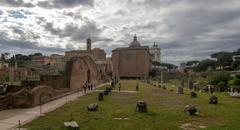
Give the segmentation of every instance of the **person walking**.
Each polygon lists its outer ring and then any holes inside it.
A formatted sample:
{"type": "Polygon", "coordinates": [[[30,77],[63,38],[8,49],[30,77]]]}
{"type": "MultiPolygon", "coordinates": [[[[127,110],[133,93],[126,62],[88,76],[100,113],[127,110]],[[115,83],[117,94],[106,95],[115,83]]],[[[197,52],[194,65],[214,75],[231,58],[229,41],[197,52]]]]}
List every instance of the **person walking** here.
{"type": "Polygon", "coordinates": [[[119,83],[119,84],[118,88],[120,93],[121,90],[121,83],[119,83]]]}
{"type": "Polygon", "coordinates": [[[84,92],[86,95],[86,91],[87,87],[86,89],[86,84],[83,85],[84,92]]]}

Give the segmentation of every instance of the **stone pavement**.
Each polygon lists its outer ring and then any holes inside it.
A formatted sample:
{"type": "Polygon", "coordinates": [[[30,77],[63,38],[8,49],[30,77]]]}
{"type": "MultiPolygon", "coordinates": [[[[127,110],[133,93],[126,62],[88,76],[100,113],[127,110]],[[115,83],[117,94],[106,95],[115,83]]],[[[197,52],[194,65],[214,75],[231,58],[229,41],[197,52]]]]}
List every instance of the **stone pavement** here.
{"type": "MultiPolygon", "coordinates": [[[[9,130],[17,127],[20,119],[21,125],[23,125],[31,121],[40,116],[40,106],[36,106],[36,107],[24,109],[16,109],[0,111],[0,130],[9,130]]],[[[84,92],[82,91],[80,92],[79,92],[72,94],[66,96],[52,101],[42,105],[42,114],[47,113],[56,109],[62,106],[68,102],[68,101],[72,101],[78,99],[78,97],[83,96],[84,94],[84,92]]],[[[107,84],[102,84],[96,87],[97,88],[101,87],[107,84]]],[[[94,91],[87,91],[87,93],[96,92],[94,91]]]]}

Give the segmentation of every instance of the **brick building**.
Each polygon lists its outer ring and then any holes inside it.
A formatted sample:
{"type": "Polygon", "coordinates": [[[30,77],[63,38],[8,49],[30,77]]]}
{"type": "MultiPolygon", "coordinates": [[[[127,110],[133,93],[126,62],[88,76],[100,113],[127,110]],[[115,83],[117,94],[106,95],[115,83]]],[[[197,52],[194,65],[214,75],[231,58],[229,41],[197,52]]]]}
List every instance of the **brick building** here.
{"type": "Polygon", "coordinates": [[[129,47],[122,48],[118,48],[112,51],[113,52],[112,54],[113,72],[113,76],[125,77],[129,78],[130,77],[147,77],[149,76],[149,72],[151,68],[151,57],[149,51],[149,47],[147,46],[141,46],[137,39],[137,36],[134,36],[134,40],[133,41],[129,46],[129,47]]]}
{"type": "Polygon", "coordinates": [[[50,64],[50,57],[46,56],[33,56],[31,60],[32,62],[33,63],[39,65],[45,65],[50,64]]]}
{"type": "Polygon", "coordinates": [[[76,50],[65,52],[65,57],[66,59],[70,59],[76,57],[80,57],[89,56],[94,60],[98,67],[98,71],[102,73],[103,74],[107,73],[106,72],[106,54],[104,50],[99,48],[93,48],[92,50],[91,46],[92,46],[91,40],[89,37],[87,40],[87,46],[86,50],[76,50]]]}

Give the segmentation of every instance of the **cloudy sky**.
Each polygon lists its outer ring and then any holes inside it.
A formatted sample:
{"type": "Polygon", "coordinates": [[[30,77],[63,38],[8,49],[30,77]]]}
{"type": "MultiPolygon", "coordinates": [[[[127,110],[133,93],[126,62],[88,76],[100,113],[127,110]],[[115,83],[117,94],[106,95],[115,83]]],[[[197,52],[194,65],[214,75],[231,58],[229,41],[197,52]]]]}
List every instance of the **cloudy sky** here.
{"type": "Polygon", "coordinates": [[[136,33],[141,44],[151,46],[155,41],[162,48],[164,61],[177,64],[184,61],[191,60],[199,60],[205,58],[209,58],[210,54],[221,50],[232,51],[240,47],[240,0],[0,0],[0,53],[7,52],[14,54],[19,53],[27,54],[37,52],[41,52],[45,54],[58,53],[63,54],[66,50],[84,49],[86,38],[91,35],[93,43],[93,47],[99,47],[105,49],[108,55],[111,56],[111,50],[115,48],[128,46],[131,41],[134,34],[136,33]]]}

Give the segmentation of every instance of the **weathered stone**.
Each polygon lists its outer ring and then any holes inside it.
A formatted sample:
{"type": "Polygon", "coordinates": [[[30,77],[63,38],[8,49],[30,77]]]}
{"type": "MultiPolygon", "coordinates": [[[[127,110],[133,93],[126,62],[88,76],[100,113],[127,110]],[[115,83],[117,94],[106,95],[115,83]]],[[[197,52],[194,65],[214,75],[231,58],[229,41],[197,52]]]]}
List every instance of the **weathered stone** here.
{"type": "Polygon", "coordinates": [[[91,103],[93,104],[89,104],[87,108],[88,108],[88,111],[97,111],[98,109],[98,104],[96,103],[91,103]]]}
{"type": "Polygon", "coordinates": [[[181,84],[181,86],[184,87],[184,81],[182,79],[181,84]]]}
{"type": "Polygon", "coordinates": [[[82,56],[84,57],[79,57],[71,58],[66,64],[66,70],[65,74],[66,78],[66,87],[68,87],[72,89],[73,90],[83,90],[83,87],[86,82],[88,83],[92,83],[94,85],[98,84],[100,81],[100,75],[98,69],[98,67],[94,60],[89,56],[82,56]]]}
{"type": "Polygon", "coordinates": [[[100,94],[99,92],[98,99],[99,101],[103,101],[104,99],[104,95],[102,91],[100,94]]]}
{"type": "Polygon", "coordinates": [[[137,111],[142,112],[147,112],[147,103],[144,101],[139,101],[138,100],[137,105],[136,107],[137,111]]]}
{"type": "Polygon", "coordinates": [[[189,89],[192,90],[193,88],[193,81],[191,80],[189,80],[188,85],[189,89]]]}
{"type": "Polygon", "coordinates": [[[200,89],[201,88],[202,88],[199,83],[193,83],[193,90],[195,91],[199,91],[200,89]]]}
{"type": "Polygon", "coordinates": [[[73,122],[64,122],[64,127],[68,130],[79,130],[80,129],[78,123],[75,121],[71,121],[73,122]]]}
{"type": "Polygon", "coordinates": [[[193,105],[186,105],[184,109],[184,113],[185,112],[190,115],[195,115],[197,111],[196,107],[193,105]]]}
{"type": "Polygon", "coordinates": [[[183,87],[179,86],[178,85],[177,92],[175,93],[179,94],[183,94],[183,87]]]}
{"type": "Polygon", "coordinates": [[[163,89],[164,89],[165,91],[166,87],[164,84],[162,88],[163,89]]]}
{"type": "Polygon", "coordinates": [[[211,96],[209,100],[209,103],[212,104],[217,104],[218,102],[218,98],[215,96],[211,96]]]}
{"type": "Polygon", "coordinates": [[[197,93],[193,92],[190,93],[190,94],[192,98],[196,98],[197,97],[197,93]]]}

